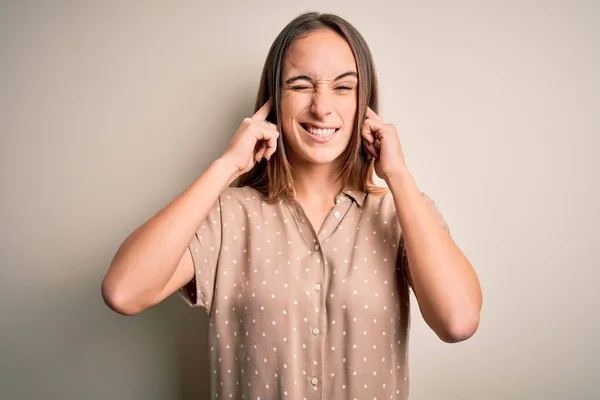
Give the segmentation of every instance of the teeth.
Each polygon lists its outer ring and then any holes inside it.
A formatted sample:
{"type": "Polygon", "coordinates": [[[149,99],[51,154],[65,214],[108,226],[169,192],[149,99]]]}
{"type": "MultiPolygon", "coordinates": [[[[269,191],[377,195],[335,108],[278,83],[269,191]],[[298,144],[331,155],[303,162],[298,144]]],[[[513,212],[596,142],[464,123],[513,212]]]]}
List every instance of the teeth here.
{"type": "Polygon", "coordinates": [[[307,127],[307,129],[310,133],[314,135],[319,136],[325,137],[331,135],[336,132],[337,129],[318,129],[311,127],[307,127]]]}

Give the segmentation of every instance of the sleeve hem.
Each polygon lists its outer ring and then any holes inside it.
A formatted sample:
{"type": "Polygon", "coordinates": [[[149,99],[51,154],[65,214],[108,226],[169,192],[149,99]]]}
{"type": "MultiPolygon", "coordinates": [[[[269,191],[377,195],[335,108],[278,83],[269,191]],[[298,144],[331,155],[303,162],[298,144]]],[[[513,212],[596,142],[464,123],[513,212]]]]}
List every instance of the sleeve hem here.
{"type": "Polygon", "coordinates": [[[206,300],[203,295],[197,282],[200,278],[197,265],[197,261],[195,253],[195,249],[200,249],[200,244],[195,233],[192,239],[186,250],[190,254],[194,271],[194,276],[191,281],[179,290],[180,297],[190,306],[195,308],[200,307],[205,308],[207,307],[206,300]]]}

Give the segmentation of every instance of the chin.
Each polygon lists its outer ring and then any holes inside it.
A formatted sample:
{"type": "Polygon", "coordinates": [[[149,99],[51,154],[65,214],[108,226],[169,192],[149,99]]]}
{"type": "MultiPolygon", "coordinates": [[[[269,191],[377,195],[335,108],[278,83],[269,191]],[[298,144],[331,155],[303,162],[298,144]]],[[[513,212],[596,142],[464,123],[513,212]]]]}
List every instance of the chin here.
{"type": "Polygon", "coordinates": [[[344,149],[328,149],[302,148],[298,155],[300,159],[304,162],[311,164],[318,165],[324,165],[333,163],[337,161],[339,157],[343,154],[344,149]]]}

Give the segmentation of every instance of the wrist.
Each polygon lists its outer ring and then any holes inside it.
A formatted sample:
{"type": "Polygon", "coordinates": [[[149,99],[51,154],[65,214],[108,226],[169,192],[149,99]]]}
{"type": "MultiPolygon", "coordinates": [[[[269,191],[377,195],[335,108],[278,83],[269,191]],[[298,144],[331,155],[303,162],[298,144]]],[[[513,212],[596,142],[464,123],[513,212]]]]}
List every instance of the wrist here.
{"type": "Polygon", "coordinates": [[[396,201],[400,204],[409,204],[416,198],[421,196],[421,192],[413,176],[407,168],[403,168],[387,175],[386,179],[386,183],[396,201]]]}
{"type": "Polygon", "coordinates": [[[383,178],[385,182],[389,185],[394,182],[412,180],[412,175],[404,163],[403,165],[399,166],[388,172],[387,172],[383,178]]]}
{"type": "Polygon", "coordinates": [[[227,179],[228,185],[232,183],[236,179],[240,176],[240,173],[236,162],[227,156],[222,156],[213,161],[212,166],[221,172],[227,179]]]}

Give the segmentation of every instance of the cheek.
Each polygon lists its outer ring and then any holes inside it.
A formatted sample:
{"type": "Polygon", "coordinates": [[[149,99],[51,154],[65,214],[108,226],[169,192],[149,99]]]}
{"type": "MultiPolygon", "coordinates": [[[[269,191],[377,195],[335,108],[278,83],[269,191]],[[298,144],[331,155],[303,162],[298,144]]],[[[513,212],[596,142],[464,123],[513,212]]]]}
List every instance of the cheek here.
{"type": "Polygon", "coordinates": [[[280,104],[281,110],[281,120],[282,130],[281,134],[288,145],[293,147],[293,143],[295,140],[295,136],[293,133],[293,121],[298,115],[302,109],[300,100],[295,93],[283,93],[280,104]]]}
{"type": "Polygon", "coordinates": [[[291,93],[282,95],[281,104],[282,119],[284,120],[296,117],[296,116],[310,104],[310,96],[300,93],[291,93]]]}
{"type": "Polygon", "coordinates": [[[341,117],[345,124],[349,124],[353,123],[357,111],[357,107],[356,100],[353,98],[348,97],[348,98],[343,100],[339,105],[338,109],[341,117]]]}

